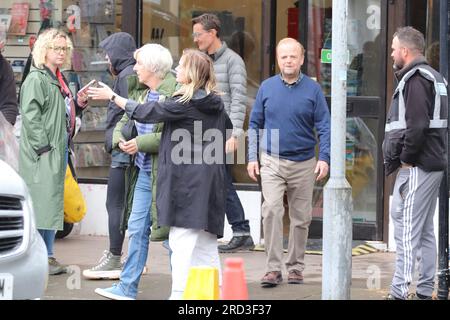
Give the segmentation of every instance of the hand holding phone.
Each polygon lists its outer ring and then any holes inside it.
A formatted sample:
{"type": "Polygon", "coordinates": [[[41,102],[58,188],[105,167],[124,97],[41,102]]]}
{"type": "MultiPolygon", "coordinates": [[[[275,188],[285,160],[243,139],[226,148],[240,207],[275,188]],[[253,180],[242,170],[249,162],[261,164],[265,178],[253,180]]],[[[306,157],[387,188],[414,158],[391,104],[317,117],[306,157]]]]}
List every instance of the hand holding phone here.
{"type": "Polygon", "coordinates": [[[89,88],[90,87],[96,84],[97,82],[98,81],[94,79],[92,80],[86,85],[78,91],[78,94],[81,95],[87,95],[87,91],[89,88]]]}

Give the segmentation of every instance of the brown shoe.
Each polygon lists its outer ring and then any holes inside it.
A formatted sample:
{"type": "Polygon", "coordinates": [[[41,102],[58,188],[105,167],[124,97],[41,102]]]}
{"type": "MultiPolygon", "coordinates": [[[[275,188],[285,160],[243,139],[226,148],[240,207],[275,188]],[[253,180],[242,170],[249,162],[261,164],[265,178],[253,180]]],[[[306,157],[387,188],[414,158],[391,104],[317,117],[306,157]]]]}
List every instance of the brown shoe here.
{"type": "Polygon", "coordinates": [[[294,270],[290,270],[288,274],[288,283],[291,284],[302,284],[304,279],[302,272],[298,270],[292,269],[294,270]]]}
{"type": "Polygon", "coordinates": [[[282,275],[280,271],[270,271],[272,272],[267,272],[261,280],[261,283],[262,287],[267,288],[275,287],[276,286],[282,282],[282,275]]]}

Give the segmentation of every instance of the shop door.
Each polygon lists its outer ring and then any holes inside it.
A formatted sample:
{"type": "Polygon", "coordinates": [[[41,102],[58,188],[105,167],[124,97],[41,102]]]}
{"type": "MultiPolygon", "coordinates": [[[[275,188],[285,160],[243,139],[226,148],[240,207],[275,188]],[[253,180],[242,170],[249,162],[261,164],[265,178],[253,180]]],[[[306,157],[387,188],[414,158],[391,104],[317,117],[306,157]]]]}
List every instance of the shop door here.
{"type": "MultiPolygon", "coordinates": [[[[346,177],[352,187],[353,203],[353,240],[382,240],[383,212],[383,173],[381,151],[385,112],[386,28],[387,1],[377,0],[348,0],[348,47],[349,55],[347,117],[346,177]]],[[[296,37],[305,46],[306,52],[305,63],[302,71],[319,82],[331,108],[331,76],[332,2],[327,0],[293,1],[277,1],[277,21],[276,42],[287,36],[296,37]]],[[[316,185],[313,197],[313,221],[310,228],[310,238],[322,238],[323,194],[324,182],[316,185]]],[[[289,230],[285,227],[285,234],[289,230]]]]}

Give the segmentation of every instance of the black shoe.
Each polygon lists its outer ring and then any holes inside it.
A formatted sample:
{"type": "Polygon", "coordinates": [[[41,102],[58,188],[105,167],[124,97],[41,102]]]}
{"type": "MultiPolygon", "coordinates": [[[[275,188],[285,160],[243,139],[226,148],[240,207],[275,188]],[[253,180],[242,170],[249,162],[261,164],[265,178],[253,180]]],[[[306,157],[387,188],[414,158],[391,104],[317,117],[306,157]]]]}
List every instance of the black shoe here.
{"type": "Polygon", "coordinates": [[[407,300],[433,300],[432,296],[428,296],[422,295],[418,293],[414,294],[415,293],[411,293],[410,295],[409,293],[407,300]]]}
{"type": "Polygon", "coordinates": [[[233,236],[229,243],[225,245],[220,245],[218,248],[220,253],[229,253],[236,252],[242,250],[251,250],[254,248],[254,244],[253,240],[251,236],[247,235],[248,236],[233,236]]]}

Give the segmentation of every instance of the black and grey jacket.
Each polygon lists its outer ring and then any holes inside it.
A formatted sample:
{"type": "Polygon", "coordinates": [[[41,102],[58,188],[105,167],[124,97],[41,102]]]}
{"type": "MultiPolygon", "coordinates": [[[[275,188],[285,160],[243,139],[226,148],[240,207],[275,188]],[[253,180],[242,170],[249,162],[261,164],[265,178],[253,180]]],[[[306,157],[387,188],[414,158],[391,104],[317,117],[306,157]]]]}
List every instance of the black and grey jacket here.
{"type": "Polygon", "coordinates": [[[429,66],[425,59],[422,57],[417,59],[405,68],[396,73],[399,82],[394,94],[386,122],[385,131],[385,137],[383,143],[383,151],[385,170],[386,175],[393,173],[403,162],[417,166],[426,171],[441,171],[446,167],[447,161],[445,150],[447,127],[448,104],[447,95],[447,82],[439,73],[429,66]]]}

